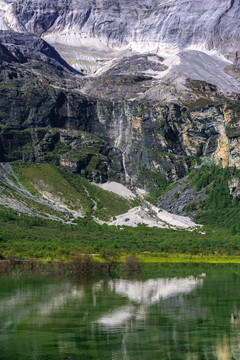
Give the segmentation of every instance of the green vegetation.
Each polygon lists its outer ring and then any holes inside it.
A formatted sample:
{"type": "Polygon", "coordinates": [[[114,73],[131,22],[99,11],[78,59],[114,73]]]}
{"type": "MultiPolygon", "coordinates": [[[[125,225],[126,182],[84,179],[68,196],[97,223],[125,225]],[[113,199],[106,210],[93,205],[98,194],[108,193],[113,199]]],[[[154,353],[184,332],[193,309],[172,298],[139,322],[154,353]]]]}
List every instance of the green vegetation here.
{"type": "Polygon", "coordinates": [[[79,175],[70,173],[64,170],[59,169],[53,165],[45,163],[29,166],[20,162],[15,162],[13,165],[14,170],[20,182],[34,195],[39,196],[44,195],[70,210],[79,212],[81,214],[88,216],[93,215],[101,220],[107,221],[112,217],[127,212],[130,208],[138,205],[138,202],[126,199],[111,192],[106,191],[80,177],[79,175]]]}
{"type": "Polygon", "coordinates": [[[174,197],[173,197],[176,201],[179,197],[179,192],[177,190],[174,194],[174,197]]]}
{"type": "MultiPolygon", "coordinates": [[[[124,257],[132,253],[140,254],[148,262],[181,261],[224,261],[231,262],[233,256],[235,261],[239,261],[240,251],[240,229],[239,225],[240,207],[240,198],[237,184],[232,196],[229,189],[229,182],[234,180],[236,184],[240,183],[240,171],[233,168],[222,169],[214,165],[209,166],[205,165],[195,170],[189,175],[188,180],[196,187],[197,191],[204,190],[208,198],[202,203],[189,203],[186,210],[190,212],[197,212],[196,221],[205,225],[202,231],[177,231],[169,229],[148,228],[144,225],[140,225],[136,228],[127,227],[101,226],[94,222],[91,217],[97,217],[104,220],[125,212],[131,207],[138,204],[106,191],[88,182],[77,175],[59,169],[52,165],[43,164],[28,166],[18,162],[13,166],[19,179],[29,191],[37,195],[44,191],[70,208],[74,209],[85,208],[85,217],[74,220],[74,224],[70,225],[37,217],[30,217],[26,215],[20,215],[12,210],[0,209],[0,255],[4,258],[8,258],[50,260],[67,260],[78,254],[99,254],[114,250],[124,257]]],[[[164,184],[162,191],[171,188],[175,184],[164,184]]],[[[180,196],[180,192],[174,192],[175,200],[180,196]]]]}
{"type": "MultiPolygon", "coordinates": [[[[226,229],[217,230],[210,228],[204,228],[206,234],[202,234],[197,231],[178,231],[167,229],[149,228],[141,224],[137,228],[125,227],[120,228],[106,225],[101,226],[94,222],[90,218],[78,219],[75,225],[69,225],[57,222],[42,219],[38,217],[29,217],[25,215],[19,215],[11,210],[2,209],[0,212],[0,255],[5,258],[31,259],[30,258],[45,260],[61,260],[68,259],[77,254],[99,254],[113,249],[121,254],[142,253],[147,251],[146,255],[149,256],[157,252],[175,258],[177,253],[185,255],[190,254],[194,255],[201,254],[202,258],[207,255],[211,254],[215,256],[226,255],[240,256],[240,234],[233,235],[230,230],[226,229]]],[[[156,258],[156,262],[160,261],[156,258]]]]}
{"type": "Polygon", "coordinates": [[[15,163],[14,168],[16,174],[21,183],[33,194],[38,196],[42,194],[64,205],[70,209],[84,213],[89,211],[92,206],[91,200],[85,195],[84,189],[79,179],[73,182],[69,173],[68,178],[66,172],[58,169],[53,165],[44,163],[30,166],[20,163],[15,163]]]}
{"type": "Polygon", "coordinates": [[[194,170],[190,176],[192,179],[197,191],[204,189],[207,196],[207,200],[198,205],[199,211],[196,217],[196,221],[200,223],[215,226],[222,228],[234,228],[236,232],[240,232],[240,227],[239,223],[240,215],[240,196],[236,194],[236,196],[231,195],[228,184],[231,179],[240,179],[240,171],[234,168],[228,168],[222,169],[213,164],[210,166],[206,165],[194,170]]]}
{"type": "Polygon", "coordinates": [[[240,135],[240,128],[237,126],[235,126],[227,125],[225,128],[227,136],[230,138],[238,138],[240,135]]]}
{"type": "Polygon", "coordinates": [[[169,189],[169,182],[167,182],[166,178],[160,173],[148,171],[146,171],[146,178],[149,178],[149,182],[151,178],[151,180],[154,184],[154,186],[153,190],[149,191],[148,195],[145,199],[154,205],[157,205],[157,201],[159,197],[160,196],[169,189]]]}
{"type": "Polygon", "coordinates": [[[202,159],[200,157],[196,156],[184,156],[184,161],[188,166],[190,168],[194,168],[199,165],[201,165],[202,159]]]}
{"type": "Polygon", "coordinates": [[[168,185],[163,189],[162,193],[166,193],[171,190],[173,190],[169,195],[172,201],[177,200],[180,196],[182,197],[189,188],[195,187],[197,192],[202,192],[201,201],[196,195],[196,199],[193,198],[185,207],[184,210],[187,213],[192,213],[195,217],[195,222],[205,225],[209,225],[215,228],[230,229],[232,235],[240,233],[240,226],[239,222],[240,216],[240,170],[233,168],[221,168],[213,164],[203,165],[194,169],[187,177],[179,182],[174,182],[168,185]],[[204,198],[204,194],[206,195],[206,199],[204,198]]]}
{"type": "Polygon", "coordinates": [[[202,109],[210,106],[214,106],[217,105],[217,102],[212,101],[211,99],[204,98],[200,98],[196,100],[196,101],[184,104],[184,105],[187,109],[187,112],[190,112],[202,109]]]}
{"type": "Polygon", "coordinates": [[[117,215],[125,213],[131,208],[139,205],[140,204],[138,200],[128,200],[118,195],[111,192],[106,191],[95,185],[90,183],[84,179],[81,179],[82,184],[84,185],[88,192],[90,197],[95,201],[97,207],[93,215],[101,220],[107,221],[112,217],[118,216],[117,215]]]}
{"type": "Polygon", "coordinates": [[[188,213],[190,213],[197,210],[197,204],[193,203],[188,203],[186,207],[185,206],[185,211],[188,213]]]}
{"type": "Polygon", "coordinates": [[[234,116],[232,118],[230,122],[232,124],[234,124],[240,120],[240,107],[239,103],[238,103],[231,101],[228,100],[228,104],[229,104],[226,108],[226,110],[230,110],[234,112],[234,116]]]}

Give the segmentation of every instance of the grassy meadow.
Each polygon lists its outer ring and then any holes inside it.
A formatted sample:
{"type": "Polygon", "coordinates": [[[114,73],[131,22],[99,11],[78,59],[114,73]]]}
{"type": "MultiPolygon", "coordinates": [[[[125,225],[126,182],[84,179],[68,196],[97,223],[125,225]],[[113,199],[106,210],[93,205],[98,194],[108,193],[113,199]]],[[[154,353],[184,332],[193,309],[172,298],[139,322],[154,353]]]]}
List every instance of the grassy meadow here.
{"type": "MultiPolygon", "coordinates": [[[[124,226],[118,227],[98,224],[91,219],[95,217],[106,221],[112,217],[125,212],[132,207],[138,205],[136,200],[128,200],[100,188],[75,175],[48,164],[41,164],[30,166],[17,162],[12,166],[17,179],[11,178],[12,182],[18,181],[31,193],[36,196],[40,196],[45,192],[55,200],[70,210],[81,212],[83,217],[74,218],[70,213],[71,224],[64,222],[63,214],[56,214],[59,221],[47,219],[53,210],[44,205],[34,203],[33,199],[23,198],[12,189],[12,197],[29,207],[41,216],[29,216],[0,206],[0,258],[5,259],[12,258],[26,260],[33,259],[41,261],[68,261],[73,257],[79,254],[93,254],[95,259],[99,260],[104,252],[116,252],[122,261],[131,254],[137,255],[144,262],[152,263],[173,262],[219,262],[236,263],[240,262],[240,229],[239,225],[240,203],[240,197],[236,188],[237,195],[233,197],[228,188],[229,181],[234,178],[237,184],[240,177],[239,169],[221,169],[214,166],[203,166],[193,171],[188,177],[197,190],[204,189],[208,199],[201,203],[194,204],[193,208],[198,210],[195,221],[205,224],[203,228],[192,231],[152,228],[141,224],[136,228],[124,226]]],[[[3,196],[10,191],[2,182],[1,189],[3,196]]]]}

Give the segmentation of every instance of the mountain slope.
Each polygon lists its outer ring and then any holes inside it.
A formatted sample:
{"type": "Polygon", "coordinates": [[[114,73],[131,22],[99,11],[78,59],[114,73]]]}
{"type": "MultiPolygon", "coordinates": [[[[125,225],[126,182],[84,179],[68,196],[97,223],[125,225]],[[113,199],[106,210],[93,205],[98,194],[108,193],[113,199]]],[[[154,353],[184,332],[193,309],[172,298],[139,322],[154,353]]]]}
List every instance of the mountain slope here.
{"type": "Polygon", "coordinates": [[[139,203],[130,198],[126,198],[100,188],[93,184],[88,183],[85,179],[78,176],[59,169],[51,165],[46,163],[30,166],[20,163],[14,163],[12,166],[7,163],[0,163],[0,205],[11,208],[17,211],[31,216],[36,215],[45,218],[66,222],[74,219],[88,216],[92,216],[95,220],[109,220],[113,217],[124,213],[134,206],[139,203]]]}
{"type": "MultiPolygon", "coordinates": [[[[190,49],[193,44],[199,46],[202,38],[193,31],[188,41],[183,42],[175,36],[178,45],[174,51],[183,50],[174,55],[162,56],[147,52],[143,53],[121,52],[108,63],[101,64],[101,71],[93,77],[84,77],[65,62],[54,48],[35,35],[26,33],[30,28],[41,35],[58,34],[66,27],[75,41],[82,30],[73,31],[73,27],[78,23],[78,11],[85,8],[79,3],[68,3],[69,7],[60,7],[68,4],[56,2],[38,6],[38,11],[23,15],[20,5],[9,1],[8,10],[14,12],[15,19],[11,26],[17,28],[18,20],[24,34],[7,30],[0,32],[0,55],[2,60],[0,67],[0,161],[5,162],[20,161],[29,165],[47,163],[81,176],[85,179],[99,183],[110,181],[120,182],[133,189],[138,187],[150,192],[150,199],[155,191],[155,200],[170,183],[185,176],[206,159],[224,167],[240,167],[240,125],[238,64],[233,65],[224,59],[212,54],[190,49]],[[53,20],[51,30],[44,25],[45,16],[49,10],[53,20]],[[76,17],[68,17],[74,4],[76,17]],[[42,31],[38,23],[41,14],[42,31]],[[59,4],[58,13],[54,10],[59,4]]],[[[205,19],[212,10],[218,24],[237,7],[237,3],[223,1],[217,9],[216,4],[196,3],[192,15],[205,19]]],[[[179,6],[179,14],[188,5],[190,10],[194,2],[160,2],[161,11],[155,15],[159,20],[163,14],[168,13],[167,21],[159,24],[162,30],[166,24],[170,36],[172,10],[179,6]]],[[[112,37],[115,32],[117,48],[124,49],[124,38],[120,41],[113,27],[120,26],[114,14],[113,20],[102,25],[111,27],[113,32],[90,33],[90,37],[101,41],[101,51],[107,50],[104,44],[104,36],[108,36],[109,46],[113,48],[112,37]]],[[[106,1],[93,6],[85,18],[81,28],[91,26],[91,17],[96,15],[98,20],[105,15],[110,3],[106,1]]],[[[118,10],[120,20],[126,9],[126,3],[122,2],[118,10]]],[[[150,29],[147,33],[158,46],[163,40],[151,34],[150,29]]],[[[87,214],[78,202],[76,213],[83,215],[87,214]]],[[[144,45],[143,39],[136,33],[136,43],[144,45]]],[[[96,51],[98,44],[94,41],[95,51],[89,45],[88,52],[96,51]]],[[[154,12],[149,4],[148,11],[150,19],[154,12]]],[[[169,37],[168,41],[169,51],[174,47],[169,37]]],[[[78,52],[81,52],[83,43],[79,42],[78,52]]],[[[233,37],[237,25],[233,22],[233,37]]],[[[67,200],[67,194],[64,198],[65,207],[67,200]]],[[[142,46],[145,52],[150,48],[142,46]]],[[[188,22],[194,21],[190,15],[188,22]]],[[[178,27],[185,23],[182,19],[178,27]]],[[[130,36],[127,30],[123,35],[130,36]]],[[[146,25],[144,19],[141,29],[146,25]]],[[[216,32],[221,33],[220,27],[216,32]]]]}
{"type": "Polygon", "coordinates": [[[190,46],[199,46],[210,49],[218,49],[225,54],[238,51],[239,34],[238,30],[239,18],[239,2],[233,0],[193,1],[179,0],[175,1],[163,0],[139,0],[135,1],[119,0],[115,1],[105,0],[91,0],[87,2],[82,0],[59,0],[55,1],[45,0],[44,2],[19,0],[1,0],[2,27],[9,27],[15,30],[33,32],[39,35],[43,35],[55,42],[72,42],[75,46],[76,40],[89,45],[89,39],[95,39],[99,42],[111,47],[120,47],[134,44],[139,47],[144,45],[156,47],[166,46],[184,49],[190,46]]]}
{"type": "MultiPolygon", "coordinates": [[[[162,92],[161,85],[151,86],[155,80],[140,73],[130,76],[123,73],[125,69],[133,65],[127,61],[121,63],[105,75],[92,78],[87,78],[58,67],[41,58],[36,50],[25,59],[24,38],[31,42],[39,41],[42,45],[42,40],[30,35],[7,32],[2,34],[3,41],[7,37],[12,39],[15,51],[11,51],[11,46],[1,45],[5,50],[5,59],[0,66],[0,122],[1,127],[0,148],[0,161],[9,161],[20,160],[31,163],[49,162],[73,172],[78,173],[95,182],[117,181],[153,190],[165,182],[176,180],[187,174],[194,164],[193,158],[207,156],[217,163],[226,166],[240,166],[240,157],[238,152],[239,144],[239,94],[224,96],[216,87],[204,81],[185,79],[184,91],[176,93],[173,86],[172,93],[180,97],[175,101],[158,101],[151,99],[149,94],[158,88],[162,92]],[[24,60],[20,61],[15,54],[22,54],[24,60]]],[[[151,62],[155,64],[160,73],[165,70],[162,59],[149,56],[151,62]]],[[[141,60],[138,56],[130,60],[137,63],[141,60]]],[[[145,56],[140,64],[147,64],[145,56]]],[[[183,71],[189,71],[187,65],[183,71]]],[[[207,73],[208,68],[202,69],[207,73]]],[[[171,82],[167,86],[172,88],[171,82]]],[[[53,61],[59,60],[57,56],[53,61]]]]}
{"type": "Polygon", "coordinates": [[[204,51],[214,50],[235,62],[239,61],[239,33],[240,5],[238,0],[214,0],[210,2],[206,0],[135,0],[130,2],[126,0],[111,1],[107,0],[92,0],[88,1],[78,0],[45,0],[45,2],[20,0],[0,0],[0,29],[10,29],[22,32],[31,32],[44,38],[51,43],[56,45],[65,59],[79,69],[83,68],[88,72],[95,71],[105,63],[123,55],[118,51],[133,50],[139,52],[151,52],[158,53],[163,56],[179,52],[180,50],[193,49],[204,51]]]}
{"type": "Polygon", "coordinates": [[[56,70],[67,71],[73,74],[78,74],[78,72],[71,67],[63,60],[59,54],[53,47],[43,40],[38,37],[28,33],[24,34],[16,32],[8,31],[0,31],[0,42],[3,49],[5,46],[5,56],[7,57],[2,56],[2,61],[8,62],[9,60],[17,62],[22,64],[32,60],[45,62],[48,65],[53,66],[56,70]],[[8,56],[7,51],[11,53],[13,57],[12,59],[9,59],[9,54],[8,56]]]}
{"type": "MultiPolygon", "coordinates": [[[[182,228],[194,225],[192,221],[166,212],[195,216],[203,223],[226,228],[232,216],[234,220],[233,233],[239,233],[239,174],[240,160],[240,83],[238,58],[239,36],[239,1],[219,1],[157,0],[120,1],[98,0],[84,2],[80,0],[21,1],[0,0],[0,29],[0,56],[0,205],[14,209],[17,213],[0,211],[2,218],[7,220],[9,229],[13,219],[17,229],[24,227],[23,247],[28,246],[25,240],[29,238],[28,224],[52,228],[59,235],[62,222],[78,222],[80,227],[74,226],[65,230],[77,228],[83,241],[83,248],[87,250],[89,238],[95,241],[90,251],[98,250],[104,243],[104,235],[112,247],[111,233],[115,236],[113,247],[125,246],[124,241],[132,236],[133,229],[120,231],[98,226],[95,221],[111,221],[111,225],[135,225],[142,223],[152,226],[182,228]],[[97,186],[93,182],[107,189],[113,181],[126,186],[137,196],[137,201],[120,197],[97,186]],[[22,212],[39,218],[20,216],[18,225],[17,214],[22,212]],[[58,224],[47,222],[40,217],[62,221],[58,224]],[[50,45],[44,39],[48,39],[56,48],[50,45]],[[59,48],[65,60],[57,53],[59,48]],[[77,72],[71,65],[82,71],[77,72]],[[151,205],[147,199],[159,207],[151,205]]],[[[140,245],[142,228],[147,240],[143,248],[162,251],[191,248],[194,253],[204,248],[204,234],[182,235],[183,248],[174,232],[162,230],[168,239],[159,241],[159,232],[140,225],[136,230],[130,249],[136,249],[140,245]]],[[[2,250],[8,241],[8,233],[1,230],[2,250]]],[[[228,245],[230,250],[239,248],[236,239],[228,245]]],[[[222,246],[210,242],[207,247],[214,251],[222,246]]],[[[13,242],[18,235],[17,230],[10,235],[13,242]]],[[[75,233],[76,249],[80,247],[75,233]]],[[[40,239],[44,230],[38,228],[40,239]]],[[[43,238],[49,240],[49,234],[43,238]]]]}

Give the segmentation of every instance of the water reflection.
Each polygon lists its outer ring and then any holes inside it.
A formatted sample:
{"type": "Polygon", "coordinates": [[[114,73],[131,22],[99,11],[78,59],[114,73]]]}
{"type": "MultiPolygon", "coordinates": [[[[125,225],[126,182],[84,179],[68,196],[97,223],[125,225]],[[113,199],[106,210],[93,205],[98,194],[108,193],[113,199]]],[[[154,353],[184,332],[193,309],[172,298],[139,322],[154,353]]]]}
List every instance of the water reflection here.
{"type": "Polygon", "coordinates": [[[119,309],[114,310],[108,314],[105,315],[98,321],[101,325],[113,327],[117,327],[125,323],[134,316],[135,310],[133,306],[129,306],[127,305],[125,306],[117,308],[119,309]]]}
{"type": "Polygon", "coordinates": [[[84,293],[83,289],[76,289],[76,287],[73,287],[66,292],[67,293],[62,293],[55,296],[54,296],[45,302],[47,303],[39,304],[38,309],[39,316],[43,317],[47,317],[48,316],[52,313],[54,312],[58,312],[62,309],[61,308],[67,305],[69,301],[75,300],[80,301],[83,297],[84,293]]]}
{"type": "Polygon", "coordinates": [[[132,359],[145,360],[201,360],[205,359],[214,360],[240,359],[240,269],[237,277],[229,271],[221,272],[221,267],[217,268],[206,276],[202,275],[151,279],[144,281],[125,280],[123,279],[86,282],[73,282],[65,279],[28,278],[20,280],[11,278],[0,279],[0,360],[20,360],[24,359],[49,360],[101,359],[112,360],[132,359]]]}
{"type": "Polygon", "coordinates": [[[119,279],[114,281],[110,281],[108,285],[111,291],[117,294],[128,298],[131,302],[135,303],[135,306],[125,306],[115,310],[103,316],[98,322],[102,325],[109,327],[118,327],[134,317],[139,320],[145,319],[145,315],[149,307],[161,300],[163,300],[192,292],[196,287],[202,284],[202,278],[189,277],[184,279],[175,278],[171,279],[151,279],[145,282],[139,281],[132,281],[119,279]],[[139,304],[142,306],[137,306],[139,304]]]}
{"type": "Polygon", "coordinates": [[[189,293],[195,289],[198,285],[202,284],[202,279],[200,278],[189,277],[184,279],[179,278],[167,279],[151,279],[147,281],[143,282],[139,281],[118,280],[109,282],[110,289],[118,294],[126,296],[132,301],[136,302],[140,304],[146,304],[149,306],[157,302],[161,299],[165,299],[176,296],[181,294],[185,294],[189,293]]]}

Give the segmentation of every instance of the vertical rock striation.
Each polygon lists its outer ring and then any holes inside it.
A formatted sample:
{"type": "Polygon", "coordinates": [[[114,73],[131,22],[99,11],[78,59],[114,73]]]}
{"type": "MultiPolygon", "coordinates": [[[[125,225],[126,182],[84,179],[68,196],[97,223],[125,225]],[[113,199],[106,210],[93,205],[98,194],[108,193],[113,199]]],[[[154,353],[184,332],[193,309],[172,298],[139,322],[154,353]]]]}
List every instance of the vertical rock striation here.
{"type": "Polygon", "coordinates": [[[128,46],[139,51],[152,50],[165,50],[193,48],[210,50],[215,49],[227,56],[238,60],[239,44],[239,39],[240,4],[238,0],[141,0],[117,0],[113,1],[109,0],[46,0],[42,1],[34,0],[0,0],[0,29],[9,28],[15,30],[32,32],[40,36],[44,36],[48,41],[75,45],[79,44],[98,47],[123,48],[128,46]]]}

